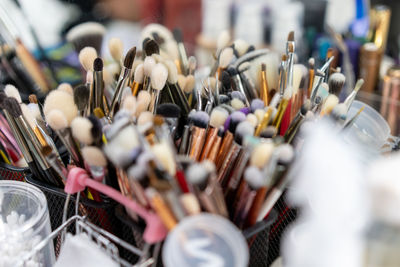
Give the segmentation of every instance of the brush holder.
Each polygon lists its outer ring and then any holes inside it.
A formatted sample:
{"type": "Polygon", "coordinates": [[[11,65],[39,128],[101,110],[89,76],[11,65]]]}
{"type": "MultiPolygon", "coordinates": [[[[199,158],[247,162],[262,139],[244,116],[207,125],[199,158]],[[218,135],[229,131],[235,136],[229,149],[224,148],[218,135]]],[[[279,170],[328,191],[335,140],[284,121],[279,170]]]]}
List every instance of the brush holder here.
{"type": "MultiPolygon", "coordinates": [[[[249,266],[255,267],[268,266],[275,258],[270,258],[272,255],[269,250],[270,246],[270,233],[278,217],[278,213],[276,210],[272,210],[268,217],[264,220],[249,228],[243,231],[244,236],[248,242],[250,253],[250,259],[249,266]]],[[[123,239],[127,242],[141,249],[144,245],[143,239],[141,237],[144,226],[141,222],[134,222],[127,214],[122,206],[118,205],[116,208],[116,215],[123,225],[123,239]]],[[[130,259],[132,264],[136,263],[138,259],[137,256],[131,255],[124,255],[124,258],[130,259]]],[[[161,255],[159,255],[159,261],[157,262],[157,266],[163,266],[161,259],[161,255]]]]}
{"type": "MultiPolygon", "coordinates": [[[[114,211],[116,203],[103,196],[103,202],[97,202],[81,196],[79,202],[78,213],[82,216],[87,216],[88,220],[94,224],[119,237],[121,236],[120,227],[121,229],[120,221],[115,217],[115,213],[114,211]]],[[[62,224],[62,219],[65,201],[67,196],[63,189],[57,188],[39,181],[31,175],[27,175],[25,179],[27,183],[34,185],[40,189],[47,198],[50,216],[51,226],[52,230],[54,230],[62,224]]],[[[68,206],[67,219],[75,214],[76,195],[72,195],[68,206]]],[[[59,252],[61,243],[59,238],[55,238],[55,246],[56,256],[59,252]]],[[[75,231],[75,227],[73,225],[67,229],[70,233],[75,231]]]]}
{"type": "Polygon", "coordinates": [[[30,172],[29,168],[16,167],[14,166],[3,163],[0,163],[0,180],[7,180],[20,181],[24,181],[26,174],[30,173],[30,172]]]}

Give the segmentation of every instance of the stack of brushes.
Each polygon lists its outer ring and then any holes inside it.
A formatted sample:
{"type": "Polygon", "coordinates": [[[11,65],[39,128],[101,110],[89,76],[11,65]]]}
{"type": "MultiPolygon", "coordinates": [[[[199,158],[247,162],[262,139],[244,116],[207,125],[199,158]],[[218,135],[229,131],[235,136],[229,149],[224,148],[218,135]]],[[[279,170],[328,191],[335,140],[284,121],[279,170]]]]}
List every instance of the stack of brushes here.
{"type": "MultiPolygon", "coordinates": [[[[331,120],[340,131],[351,125],[357,117],[346,118],[350,106],[363,82],[358,80],[355,88],[342,104],[338,98],[346,79],[339,69],[331,69],[332,55],[320,69],[314,67],[314,60],[310,58],[308,67],[295,63],[295,49],[294,32],[289,33],[285,53],[279,62],[277,55],[266,49],[258,50],[241,40],[232,42],[226,33],[219,38],[215,64],[207,77],[196,77],[196,58],[187,57],[179,30],[173,34],[159,25],[152,25],[144,30],[142,51],[133,47],[123,56],[123,43],[117,38],[110,39],[109,49],[114,61],[106,66],[96,47],[81,45],[99,33],[86,25],[72,40],[80,48],[79,57],[87,82],[73,88],[68,84],[61,84],[47,95],[43,105],[37,103],[35,95],[31,95],[29,104],[22,103],[17,87],[7,85],[1,95],[1,155],[4,161],[12,164],[29,166],[35,178],[50,185],[62,188],[66,181],[70,165],[84,168],[92,178],[115,188],[147,209],[155,212],[170,231],[185,217],[205,211],[227,217],[240,228],[247,228],[264,219],[289,183],[287,173],[294,160],[296,144],[300,144],[299,128],[307,120],[331,120]]],[[[89,189],[81,194],[101,202],[103,196],[89,189]]]]}

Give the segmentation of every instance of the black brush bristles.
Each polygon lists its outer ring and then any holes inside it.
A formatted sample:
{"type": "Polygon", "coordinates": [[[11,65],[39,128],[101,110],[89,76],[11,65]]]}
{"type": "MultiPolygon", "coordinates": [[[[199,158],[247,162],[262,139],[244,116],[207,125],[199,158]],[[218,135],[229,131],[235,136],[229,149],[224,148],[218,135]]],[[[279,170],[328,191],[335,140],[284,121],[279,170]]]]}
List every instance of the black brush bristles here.
{"type": "Polygon", "coordinates": [[[165,103],[163,104],[162,104],[157,107],[156,114],[164,117],[171,118],[179,118],[181,114],[181,109],[178,105],[170,103],[165,103]]]}
{"type": "Polygon", "coordinates": [[[155,40],[151,39],[150,39],[145,43],[144,44],[144,49],[146,56],[150,56],[154,54],[159,54],[160,50],[159,51],[159,46],[155,40]]]}
{"type": "Polygon", "coordinates": [[[231,116],[229,126],[229,130],[231,133],[235,133],[236,128],[238,124],[246,119],[246,115],[243,113],[239,111],[236,111],[231,114],[231,116]]]}
{"type": "Polygon", "coordinates": [[[128,69],[131,69],[136,55],[136,47],[132,47],[127,53],[124,60],[124,67],[128,69]]]}
{"type": "Polygon", "coordinates": [[[222,91],[223,94],[226,94],[232,90],[231,87],[231,77],[227,71],[223,71],[221,75],[222,91]]]}
{"type": "Polygon", "coordinates": [[[94,72],[95,71],[102,71],[103,69],[103,60],[99,57],[95,59],[93,65],[94,72]]]}
{"type": "Polygon", "coordinates": [[[15,118],[16,118],[22,115],[22,111],[20,106],[18,102],[15,98],[9,97],[7,97],[4,101],[3,106],[4,104],[5,109],[15,118]]]}
{"type": "Polygon", "coordinates": [[[173,29],[173,34],[174,38],[177,43],[182,43],[183,41],[183,35],[181,29],[177,28],[173,29]]]}
{"type": "Polygon", "coordinates": [[[98,145],[101,144],[102,134],[102,125],[100,121],[96,116],[92,115],[88,116],[90,117],[87,117],[89,121],[90,121],[92,125],[91,132],[94,144],[98,145]]]}
{"type": "Polygon", "coordinates": [[[4,102],[7,97],[7,95],[2,91],[0,91],[0,109],[4,109],[4,102]]]}
{"type": "Polygon", "coordinates": [[[210,117],[209,116],[206,112],[202,111],[197,111],[194,115],[192,121],[193,119],[193,124],[198,127],[203,128],[207,128],[210,117]]]}
{"type": "Polygon", "coordinates": [[[89,88],[86,85],[82,84],[77,86],[74,89],[74,101],[80,111],[84,110],[88,104],[90,92],[89,88]]]}

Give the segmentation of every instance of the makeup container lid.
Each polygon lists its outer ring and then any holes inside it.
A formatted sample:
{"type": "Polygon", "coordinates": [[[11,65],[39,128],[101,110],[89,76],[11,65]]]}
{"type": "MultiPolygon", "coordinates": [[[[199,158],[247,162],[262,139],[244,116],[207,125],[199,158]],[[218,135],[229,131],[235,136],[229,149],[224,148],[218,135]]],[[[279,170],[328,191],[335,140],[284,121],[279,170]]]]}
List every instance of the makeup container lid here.
{"type": "Polygon", "coordinates": [[[222,266],[241,267],[248,266],[249,256],[248,246],[244,237],[240,231],[228,220],[220,216],[206,213],[202,213],[198,215],[188,217],[181,221],[168,235],[164,244],[162,257],[165,267],[186,266],[222,266]]]}

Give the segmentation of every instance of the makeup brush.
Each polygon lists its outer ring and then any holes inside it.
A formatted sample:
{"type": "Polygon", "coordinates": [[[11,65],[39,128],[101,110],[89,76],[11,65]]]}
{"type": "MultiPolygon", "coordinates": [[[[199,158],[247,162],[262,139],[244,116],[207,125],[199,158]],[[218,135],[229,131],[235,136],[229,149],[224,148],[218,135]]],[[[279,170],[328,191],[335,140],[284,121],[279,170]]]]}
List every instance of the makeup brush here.
{"type": "Polygon", "coordinates": [[[320,115],[321,117],[325,115],[329,115],[335,106],[339,103],[339,99],[338,98],[336,95],[330,94],[326,99],[322,105],[322,107],[320,115]]]}
{"type": "Polygon", "coordinates": [[[151,96],[150,93],[144,90],[140,90],[142,91],[139,91],[137,98],[136,117],[138,117],[142,112],[147,110],[151,100],[151,96]]]}
{"type": "Polygon", "coordinates": [[[235,89],[242,93],[245,97],[245,103],[248,107],[249,105],[249,101],[247,100],[252,98],[251,97],[248,93],[246,96],[246,92],[243,86],[239,73],[236,68],[232,67],[228,67],[227,71],[231,77],[233,82],[235,86],[235,89]]]}
{"type": "Polygon", "coordinates": [[[180,117],[181,117],[181,112],[182,112],[179,106],[175,104],[169,103],[165,103],[160,105],[159,105],[156,111],[156,114],[161,116],[164,117],[164,121],[165,123],[168,127],[169,133],[172,140],[175,141],[175,136],[177,129],[180,117]]]}
{"type": "MultiPolygon", "coordinates": [[[[270,103],[270,104],[265,112],[263,111],[265,110],[258,109],[255,111],[255,115],[258,116],[258,120],[259,122],[258,124],[255,132],[255,136],[259,136],[262,131],[266,128],[271,120],[277,116],[274,114],[278,112],[275,107],[276,104],[279,99],[280,94],[275,94],[270,103]]],[[[288,93],[287,92],[286,97],[288,97],[288,93]]],[[[281,102],[285,100],[283,98],[281,102]]],[[[279,106],[278,109],[279,111],[279,106]]]]}
{"type": "Polygon", "coordinates": [[[183,89],[183,90],[186,95],[187,100],[189,105],[189,107],[193,108],[193,104],[195,103],[193,100],[193,91],[195,90],[196,82],[195,78],[193,75],[189,75],[185,77],[187,78],[186,79],[185,86],[183,89]]]}
{"type": "Polygon", "coordinates": [[[221,188],[219,184],[215,178],[215,167],[212,162],[207,161],[203,161],[205,162],[190,165],[186,171],[186,178],[192,189],[192,190],[198,198],[203,208],[208,212],[226,217],[228,217],[226,206],[221,188]]]}
{"type": "Polygon", "coordinates": [[[201,111],[197,111],[193,116],[191,119],[192,119],[193,126],[190,133],[190,137],[188,151],[188,156],[194,160],[199,160],[205,141],[207,128],[209,121],[210,117],[209,116],[206,112],[201,111]]]}
{"type": "Polygon", "coordinates": [[[157,63],[154,67],[151,73],[150,79],[151,85],[151,99],[149,109],[149,111],[155,113],[157,106],[159,103],[159,99],[160,93],[163,89],[166,83],[168,76],[168,70],[165,66],[165,65],[161,63],[157,63]]]}
{"type": "Polygon", "coordinates": [[[44,103],[43,108],[43,112],[46,117],[48,113],[53,110],[60,110],[63,114],[66,119],[68,124],[77,116],[78,111],[77,107],[74,102],[74,97],[68,93],[67,93],[63,91],[56,90],[52,90],[47,96],[44,103]]]}
{"type": "Polygon", "coordinates": [[[254,167],[248,167],[244,173],[244,179],[243,188],[237,202],[237,206],[235,209],[235,213],[233,217],[233,220],[238,227],[242,229],[245,224],[248,216],[252,206],[258,194],[263,194],[267,187],[266,182],[261,172],[258,168],[254,167]]]}
{"type": "Polygon", "coordinates": [[[96,108],[100,108],[104,105],[102,105],[104,86],[103,73],[103,62],[101,58],[98,57],[94,60],[93,65],[93,75],[94,87],[93,91],[94,101],[93,109],[96,108]]]}
{"type": "Polygon", "coordinates": [[[7,84],[4,89],[4,93],[9,97],[11,97],[15,99],[18,103],[22,103],[21,97],[19,92],[17,88],[14,86],[10,84],[7,84]]]}
{"type": "Polygon", "coordinates": [[[246,119],[246,115],[243,113],[239,111],[235,111],[230,115],[230,119],[228,128],[224,135],[222,143],[220,149],[218,153],[216,164],[217,171],[219,171],[224,160],[233,142],[234,138],[234,134],[236,130],[236,128],[238,124],[246,119]]]}
{"type": "Polygon", "coordinates": [[[260,76],[261,86],[260,93],[260,97],[264,102],[265,105],[268,105],[270,99],[268,86],[266,72],[267,74],[266,65],[267,64],[262,63],[261,66],[260,76]]]}
{"type": "Polygon", "coordinates": [[[86,115],[86,109],[88,104],[90,92],[89,88],[85,85],[82,84],[77,86],[74,89],[74,102],[76,105],[78,109],[80,115],[83,116],[85,113],[86,115]]]}
{"type": "Polygon", "coordinates": [[[93,146],[86,146],[81,149],[83,159],[88,166],[88,170],[95,181],[103,182],[104,178],[106,174],[107,160],[101,149],[97,147],[93,146]]]}
{"type": "Polygon", "coordinates": [[[108,42],[108,48],[111,55],[115,62],[117,62],[120,66],[123,53],[123,43],[121,39],[117,38],[111,38],[108,42]]]}
{"type": "Polygon", "coordinates": [[[279,68],[279,93],[282,97],[283,96],[285,88],[286,88],[286,72],[287,56],[285,53],[283,56],[282,54],[281,62],[279,68]]]}
{"type": "Polygon", "coordinates": [[[344,102],[344,103],[347,107],[347,110],[349,110],[359,90],[360,90],[364,83],[364,81],[363,79],[359,79],[356,83],[356,84],[353,90],[347,97],[344,102]]]}
{"type": "Polygon", "coordinates": [[[310,99],[313,86],[314,80],[314,68],[315,62],[314,58],[310,58],[308,61],[309,69],[309,77],[308,82],[307,97],[310,99]]]}
{"type": "Polygon", "coordinates": [[[284,95],[280,103],[279,104],[276,116],[275,116],[273,121],[272,124],[278,130],[282,121],[283,116],[285,112],[289,102],[292,95],[292,89],[293,88],[289,87],[285,89],[284,95]]]}
{"type": "Polygon", "coordinates": [[[213,156],[210,153],[212,149],[216,144],[222,142],[219,140],[217,141],[218,137],[219,139],[218,132],[220,127],[223,126],[229,114],[227,111],[222,108],[218,107],[215,107],[212,111],[210,116],[209,127],[202,152],[199,161],[201,161],[205,159],[208,159],[213,156]]]}
{"type": "Polygon", "coordinates": [[[347,108],[345,104],[344,103],[340,103],[335,106],[330,114],[330,117],[334,120],[335,120],[337,124],[341,127],[342,127],[346,120],[347,114],[347,108]]]}
{"type": "Polygon", "coordinates": [[[310,110],[311,110],[311,102],[308,98],[301,107],[299,111],[290,124],[289,127],[284,136],[286,142],[290,144],[292,142],[295,135],[301,124],[306,117],[307,112],[310,110]]]}
{"type": "Polygon", "coordinates": [[[78,53],[85,47],[91,46],[96,50],[98,54],[100,54],[103,37],[106,31],[104,26],[98,23],[94,22],[85,22],[87,23],[82,23],[73,27],[67,32],[66,37],[67,41],[72,44],[77,52],[78,53]]]}
{"type": "Polygon", "coordinates": [[[197,60],[194,56],[190,56],[188,59],[188,75],[194,75],[197,65],[197,60]]]}
{"type": "Polygon", "coordinates": [[[160,53],[160,49],[159,46],[156,41],[152,39],[148,39],[145,43],[144,41],[143,48],[146,56],[150,56],[154,54],[158,54],[157,55],[160,53]]]}
{"type": "Polygon", "coordinates": [[[92,47],[84,47],[79,53],[79,60],[81,64],[85,71],[93,71],[93,65],[94,61],[98,56],[97,52],[95,51],[97,50],[92,47]]]}
{"type": "Polygon", "coordinates": [[[57,155],[59,155],[49,146],[47,145],[42,147],[40,152],[41,152],[46,159],[49,164],[50,164],[52,168],[57,174],[61,179],[62,182],[65,186],[66,180],[67,182],[68,171],[57,155]]]}
{"type": "Polygon", "coordinates": [[[41,169],[45,179],[50,183],[57,186],[62,186],[63,184],[58,176],[52,171],[50,166],[41,152],[41,145],[39,141],[23,115],[19,104],[16,99],[12,98],[8,98],[4,100],[4,106],[7,110],[14,118],[16,124],[20,130],[25,139],[28,140],[29,149],[33,154],[41,169]]]}
{"type": "Polygon", "coordinates": [[[122,67],[121,71],[112,100],[110,106],[109,117],[112,118],[116,112],[117,104],[119,103],[122,91],[126,86],[130,77],[130,74],[132,66],[136,53],[136,47],[132,47],[127,53],[125,57],[123,66],[122,67]]]}
{"type": "Polygon", "coordinates": [[[345,83],[346,78],[345,77],[342,73],[333,73],[329,78],[328,83],[329,87],[329,91],[330,93],[336,95],[338,98],[340,94],[343,87],[345,83]]]}
{"type": "Polygon", "coordinates": [[[231,146],[227,152],[225,157],[218,172],[217,178],[220,184],[224,187],[228,184],[230,178],[229,176],[241,151],[244,139],[247,136],[252,136],[254,133],[254,127],[250,123],[246,121],[240,122],[235,130],[234,141],[231,146]]]}
{"type": "Polygon", "coordinates": [[[63,91],[71,95],[73,95],[73,90],[72,86],[68,83],[62,83],[58,85],[56,89],[57,90],[63,91]]]}
{"type": "Polygon", "coordinates": [[[144,75],[144,66],[143,64],[139,64],[136,68],[134,72],[134,77],[132,85],[131,83],[132,95],[135,96],[139,93],[137,92],[143,89],[144,75]]]}
{"type": "Polygon", "coordinates": [[[80,143],[84,144],[85,145],[92,145],[94,141],[91,132],[93,126],[89,119],[84,117],[76,117],[71,123],[71,129],[73,137],[80,143]]]}
{"type": "Polygon", "coordinates": [[[179,86],[178,81],[178,71],[175,64],[171,61],[167,59],[164,63],[168,70],[168,87],[171,93],[174,103],[178,105],[182,110],[183,111],[183,115],[185,116],[190,112],[190,108],[187,100],[181,87],[179,86]]]}
{"type": "Polygon", "coordinates": [[[179,59],[181,68],[181,72],[183,75],[187,75],[188,73],[188,60],[185,48],[183,42],[183,38],[181,29],[177,28],[176,27],[173,31],[173,35],[176,42],[177,42],[179,55],[179,59]]]}
{"type": "Polygon", "coordinates": [[[238,39],[234,41],[232,46],[233,46],[235,56],[238,58],[242,56],[247,52],[249,48],[249,44],[245,41],[241,39],[238,39]]]}
{"type": "Polygon", "coordinates": [[[55,132],[62,142],[69,153],[73,161],[79,166],[83,166],[83,161],[81,155],[77,146],[72,137],[71,129],[68,126],[68,121],[64,113],[58,109],[54,109],[46,113],[46,121],[55,132]]]}
{"type": "Polygon", "coordinates": [[[227,47],[222,50],[218,60],[218,67],[217,69],[218,77],[221,77],[222,73],[228,66],[232,60],[234,55],[233,50],[231,47],[227,47]]]}

